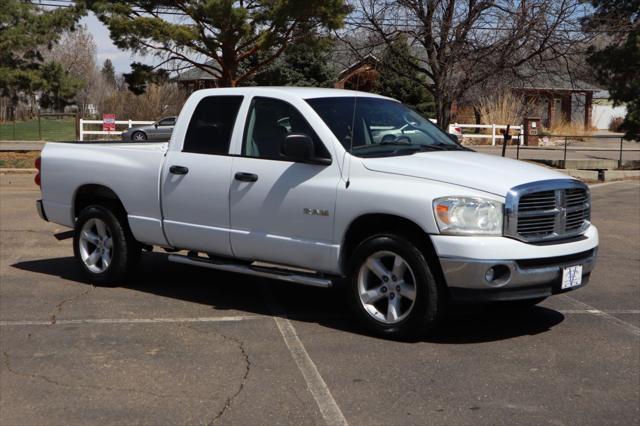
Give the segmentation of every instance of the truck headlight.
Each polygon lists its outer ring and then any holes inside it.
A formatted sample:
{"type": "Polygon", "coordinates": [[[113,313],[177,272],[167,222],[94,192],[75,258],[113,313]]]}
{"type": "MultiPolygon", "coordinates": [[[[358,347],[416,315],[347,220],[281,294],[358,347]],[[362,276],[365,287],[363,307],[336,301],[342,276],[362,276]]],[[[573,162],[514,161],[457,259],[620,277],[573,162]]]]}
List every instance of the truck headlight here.
{"type": "Polygon", "coordinates": [[[442,234],[457,235],[502,235],[503,225],[503,204],[497,201],[482,198],[470,197],[445,197],[434,200],[433,207],[436,220],[439,229],[442,234]]]}

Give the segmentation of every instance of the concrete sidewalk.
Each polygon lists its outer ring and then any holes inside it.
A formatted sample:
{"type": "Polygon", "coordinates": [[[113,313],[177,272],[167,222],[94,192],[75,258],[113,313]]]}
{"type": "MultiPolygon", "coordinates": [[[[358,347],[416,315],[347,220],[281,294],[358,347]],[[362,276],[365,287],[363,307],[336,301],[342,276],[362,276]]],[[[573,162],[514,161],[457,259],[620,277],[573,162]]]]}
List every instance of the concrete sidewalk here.
{"type": "Polygon", "coordinates": [[[2,140],[0,143],[0,151],[38,151],[43,148],[46,141],[10,141],[2,140]]]}

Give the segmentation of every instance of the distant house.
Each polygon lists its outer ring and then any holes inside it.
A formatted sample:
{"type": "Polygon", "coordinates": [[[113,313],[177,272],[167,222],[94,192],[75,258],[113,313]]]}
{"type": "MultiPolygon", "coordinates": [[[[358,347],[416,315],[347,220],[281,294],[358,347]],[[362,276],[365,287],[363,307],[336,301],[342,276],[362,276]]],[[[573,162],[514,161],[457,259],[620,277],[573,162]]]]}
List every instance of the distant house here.
{"type": "MultiPolygon", "coordinates": [[[[181,73],[174,79],[182,89],[183,88],[189,92],[192,92],[196,90],[208,88],[213,88],[217,87],[217,81],[220,76],[215,76],[208,72],[198,67],[192,67],[181,73]]],[[[212,64],[211,60],[204,65],[212,64]]]]}
{"type": "Polygon", "coordinates": [[[549,128],[562,122],[582,125],[586,128],[591,127],[592,119],[593,93],[601,89],[583,81],[571,79],[568,75],[560,73],[539,72],[529,79],[512,83],[512,91],[524,97],[527,109],[535,115],[539,115],[544,126],[549,128]]]}
{"type": "Polygon", "coordinates": [[[379,72],[377,69],[380,63],[379,59],[375,56],[370,54],[339,72],[335,86],[336,88],[366,91],[372,91],[379,77],[379,72]]]}
{"type": "MultiPolygon", "coordinates": [[[[567,76],[560,73],[537,72],[532,78],[520,81],[515,81],[510,85],[513,92],[524,97],[530,114],[539,115],[544,126],[548,128],[560,122],[573,123],[590,126],[592,121],[593,94],[601,89],[587,83],[571,79],[567,76]]],[[[335,87],[339,88],[369,91],[373,89],[378,78],[380,61],[376,56],[370,54],[346,68],[339,73],[335,87]]],[[[463,122],[476,120],[470,105],[454,105],[452,109],[454,114],[458,113],[458,120],[463,122]]]]}

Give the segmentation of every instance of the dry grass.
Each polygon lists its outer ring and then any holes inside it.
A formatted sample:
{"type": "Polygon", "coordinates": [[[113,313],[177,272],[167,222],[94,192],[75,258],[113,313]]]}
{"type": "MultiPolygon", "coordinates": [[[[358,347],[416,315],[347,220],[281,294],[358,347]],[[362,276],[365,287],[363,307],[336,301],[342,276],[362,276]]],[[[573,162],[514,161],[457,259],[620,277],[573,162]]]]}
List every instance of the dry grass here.
{"type": "Polygon", "coordinates": [[[0,151],[0,168],[35,168],[34,163],[36,158],[40,155],[40,151],[17,152],[7,151],[0,151]]]}
{"type": "Polygon", "coordinates": [[[583,123],[574,123],[570,122],[565,119],[561,119],[559,120],[555,120],[553,124],[550,128],[546,128],[545,132],[552,135],[573,136],[588,136],[594,133],[590,130],[585,130],[583,123]]]}
{"type": "Polygon", "coordinates": [[[494,94],[482,99],[479,103],[478,107],[481,117],[482,124],[503,124],[520,125],[524,112],[524,99],[520,96],[514,94],[510,91],[505,91],[494,94]]]}
{"type": "Polygon", "coordinates": [[[115,114],[117,119],[148,120],[152,121],[160,119],[165,116],[178,115],[182,107],[188,96],[186,92],[182,90],[174,83],[167,83],[160,85],[154,84],[150,84],[147,88],[146,92],[140,95],[136,95],[126,89],[116,91],[102,103],[100,110],[109,113],[115,114]]]}

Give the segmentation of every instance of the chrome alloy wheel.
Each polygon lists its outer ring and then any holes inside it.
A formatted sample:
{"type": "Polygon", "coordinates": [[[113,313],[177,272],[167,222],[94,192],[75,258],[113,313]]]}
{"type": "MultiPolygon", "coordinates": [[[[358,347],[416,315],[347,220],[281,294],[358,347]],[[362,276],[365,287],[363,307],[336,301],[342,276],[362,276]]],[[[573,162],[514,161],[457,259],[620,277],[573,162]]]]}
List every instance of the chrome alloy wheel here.
{"type": "Polygon", "coordinates": [[[133,140],[141,141],[146,140],[146,136],[142,132],[138,131],[133,134],[133,140]]]}
{"type": "Polygon", "coordinates": [[[105,271],[111,263],[113,256],[113,239],[106,224],[103,220],[96,218],[92,218],[85,223],[81,230],[79,238],[79,248],[81,259],[88,270],[94,273],[101,273],[105,271]]]}
{"type": "Polygon", "coordinates": [[[415,304],[416,296],[416,282],[414,273],[406,260],[396,253],[389,251],[378,251],[369,256],[360,268],[357,279],[358,291],[361,304],[372,318],[385,324],[395,324],[405,319],[411,312],[415,304]]]}

